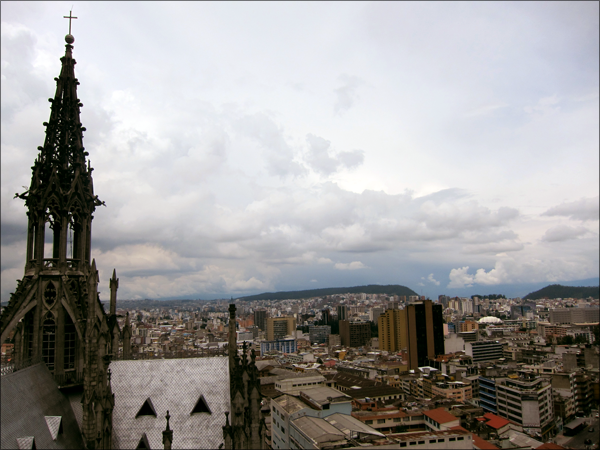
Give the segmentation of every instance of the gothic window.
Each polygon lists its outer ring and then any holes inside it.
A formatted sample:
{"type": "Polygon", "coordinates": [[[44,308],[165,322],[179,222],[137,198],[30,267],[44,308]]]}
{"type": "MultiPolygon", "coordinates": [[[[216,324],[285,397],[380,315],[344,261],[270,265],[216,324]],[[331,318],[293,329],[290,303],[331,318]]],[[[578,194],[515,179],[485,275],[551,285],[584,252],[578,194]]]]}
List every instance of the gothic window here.
{"type": "Polygon", "coordinates": [[[56,339],[56,324],[54,319],[50,311],[46,316],[46,317],[43,323],[42,357],[49,370],[54,370],[55,359],[56,339]]]}
{"type": "Polygon", "coordinates": [[[75,325],[71,319],[69,314],[65,309],[64,314],[65,318],[64,349],[64,369],[71,369],[75,368],[76,342],[76,338],[77,334],[75,325]]]}
{"type": "Polygon", "coordinates": [[[52,236],[51,225],[48,221],[44,225],[44,251],[43,249],[44,256],[43,254],[44,259],[48,259],[51,258],[52,254],[52,236]]]}
{"type": "Polygon", "coordinates": [[[56,289],[53,283],[49,281],[44,292],[44,299],[46,303],[49,307],[53,305],[56,299],[56,295],[57,295],[56,289]]]}

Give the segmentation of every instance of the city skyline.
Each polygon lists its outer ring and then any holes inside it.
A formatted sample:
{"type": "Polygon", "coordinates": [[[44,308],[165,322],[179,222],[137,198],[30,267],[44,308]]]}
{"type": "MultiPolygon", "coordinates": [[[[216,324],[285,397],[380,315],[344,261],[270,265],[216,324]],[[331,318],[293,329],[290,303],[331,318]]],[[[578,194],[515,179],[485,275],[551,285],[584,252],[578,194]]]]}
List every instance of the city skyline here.
{"type": "MultiPolygon", "coordinates": [[[[119,298],[236,297],[264,292],[369,284],[401,284],[431,298],[470,289],[482,295],[527,284],[543,285],[598,277],[598,3],[569,3],[442,5],[404,3],[280,4],[122,4],[117,12],[108,3],[74,5],[74,51],[85,132],[84,141],[94,172],[95,193],[108,205],[96,210],[91,250],[100,272],[100,285],[105,294],[113,267],[121,280],[119,298]]],[[[2,2],[2,302],[14,290],[25,263],[26,211],[21,200],[11,198],[30,183],[31,165],[43,140],[50,109],[46,99],[54,94],[53,78],[59,74],[70,3],[2,2]]]]}

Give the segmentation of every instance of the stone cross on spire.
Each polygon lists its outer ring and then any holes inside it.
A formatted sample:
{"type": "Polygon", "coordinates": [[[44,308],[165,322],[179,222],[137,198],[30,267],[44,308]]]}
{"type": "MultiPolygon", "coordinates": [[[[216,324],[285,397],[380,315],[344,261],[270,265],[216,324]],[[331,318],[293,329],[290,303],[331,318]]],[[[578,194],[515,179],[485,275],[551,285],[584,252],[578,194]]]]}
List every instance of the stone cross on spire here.
{"type": "Polygon", "coordinates": [[[64,18],[68,18],[69,20],[69,33],[67,34],[71,35],[71,20],[73,19],[77,19],[77,17],[72,16],[72,9],[69,16],[64,16],[64,18]]]}

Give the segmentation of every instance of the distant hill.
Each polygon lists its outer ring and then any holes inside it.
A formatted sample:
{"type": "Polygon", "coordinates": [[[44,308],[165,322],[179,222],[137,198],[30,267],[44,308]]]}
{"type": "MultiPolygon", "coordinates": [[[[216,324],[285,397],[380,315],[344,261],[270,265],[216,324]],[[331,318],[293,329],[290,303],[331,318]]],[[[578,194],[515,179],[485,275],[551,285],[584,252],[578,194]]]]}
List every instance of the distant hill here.
{"type": "Polygon", "coordinates": [[[599,298],[600,288],[599,286],[592,286],[588,287],[578,286],[566,286],[555,284],[543,288],[537,291],[527,294],[523,299],[535,300],[543,298],[585,298],[592,297],[596,299],[599,298]]]}
{"type": "Polygon", "coordinates": [[[403,295],[407,296],[414,295],[419,295],[414,291],[407,287],[399,285],[368,285],[364,286],[327,288],[308,290],[264,293],[255,295],[238,298],[243,301],[264,300],[273,300],[294,299],[318,297],[322,297],[327,295],[331,295],[351,293],[383,294],[394,295],[403,295]]]}

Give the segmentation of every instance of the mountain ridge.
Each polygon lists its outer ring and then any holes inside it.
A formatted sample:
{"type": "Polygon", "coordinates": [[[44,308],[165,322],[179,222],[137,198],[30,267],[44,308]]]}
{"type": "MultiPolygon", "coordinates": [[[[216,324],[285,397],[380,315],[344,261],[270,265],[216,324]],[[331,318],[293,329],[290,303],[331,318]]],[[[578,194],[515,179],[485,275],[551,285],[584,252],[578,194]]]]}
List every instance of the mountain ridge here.
{"type": "Polygon", "coordinates": [[[255,295],[240,297],[238,299],[243,301],[296,299],[316,297],[321,297],[327,295],[362,293],[371,294],[408,295],[419,295],[414,291],[406,286],[398,285],[382,285],[373,284],[367,285],[348,287],[341,287],[325,288],[291,291],[267,292],[255,295]]]}
{"type": "Polygon", "coordinates": [[[552,284],[536,291],[530,293],[523,297],[524,300],[535,300],[545,298],[589,298],[587,297],[599,298],[600,286],[566,286],[558,284],[552,284]]]}

